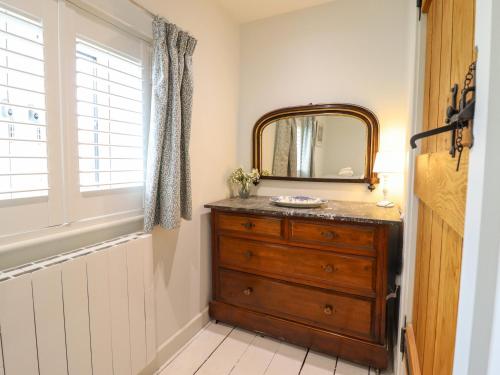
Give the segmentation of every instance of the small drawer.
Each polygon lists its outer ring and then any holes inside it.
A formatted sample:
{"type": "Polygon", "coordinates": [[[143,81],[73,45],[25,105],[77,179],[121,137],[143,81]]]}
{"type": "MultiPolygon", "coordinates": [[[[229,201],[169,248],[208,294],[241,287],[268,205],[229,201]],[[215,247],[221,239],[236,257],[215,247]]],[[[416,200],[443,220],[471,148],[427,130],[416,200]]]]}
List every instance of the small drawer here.
{"type": "Polygon", "coordinates": [[[221,266],[228,268],[256,273],[266,276],[282,278],[286,280],[301,282],[316,286],[352,293],[375,297],[375,259],[370,257],[341,255],[334,252],[295,247],[289,247],[230,237],[223,236],[219,238],[219,246],[218,259],[221,266]]]}
{"type": "Polygon", "coordinates": [[[304,243],[324,245],[329,246],[353,248],[363,250],[374,251],[375,233],[375,228],[370,226],[363,226],[340,224],[316,223],[297,220],[290,220],[289,224],[290,234],[290,241],[294,241],[304,243]]]}
{"type": "Polygon", "coordinates": [[[279,218],[239,215],[228,214],[222,213],[218,213],[216,217],[217,229],[219,230],[230,231],[248,234],[252,234],[278,238],[282,238],[283,234],[283,219],[279,218]]]}
{"type": "Polygon", "coordinates": [[[372,319],[373,301],[348,297],[323,290],[311,288],[229,270],[220,270],[219,296],[220,300],[227,303],[287,319],[296,321],[333,331],[366,339],[374,339],[372,332],[372,319]]]}

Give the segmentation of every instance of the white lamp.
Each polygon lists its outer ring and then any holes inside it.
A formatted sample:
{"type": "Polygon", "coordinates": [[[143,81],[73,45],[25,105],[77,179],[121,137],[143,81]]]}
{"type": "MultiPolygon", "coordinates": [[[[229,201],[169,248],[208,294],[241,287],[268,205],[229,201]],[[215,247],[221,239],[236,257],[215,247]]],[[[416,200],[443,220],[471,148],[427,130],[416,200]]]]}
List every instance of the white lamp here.
{"type": "Polygon", "coordinates": [[[377,205],[378,206],[387,208],[394,207],[394,203],[387,198],[388,192],[388,187],[389,175],[394,174],[401,173],[403,168],[403,155],[400,153],[388,151],[379,151],[376,155],[373,171],[381,175],[382,179],[383,193],[383,200],[378,202],[377,205]]]}

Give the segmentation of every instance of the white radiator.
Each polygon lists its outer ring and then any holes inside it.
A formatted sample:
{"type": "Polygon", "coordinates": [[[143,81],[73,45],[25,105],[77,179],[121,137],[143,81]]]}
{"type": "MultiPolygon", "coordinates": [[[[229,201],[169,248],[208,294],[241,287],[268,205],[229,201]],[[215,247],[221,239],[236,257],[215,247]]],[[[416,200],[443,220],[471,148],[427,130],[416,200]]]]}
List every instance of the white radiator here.
{"type": "Polygon", "coordinates": [[[4,271],[0,273],[0,375],[51,375],[68,374],[97,375],[102,374],[135,375],[154,359],[156,352],[152,237],[141,233],[127,236],[4,271]]]}

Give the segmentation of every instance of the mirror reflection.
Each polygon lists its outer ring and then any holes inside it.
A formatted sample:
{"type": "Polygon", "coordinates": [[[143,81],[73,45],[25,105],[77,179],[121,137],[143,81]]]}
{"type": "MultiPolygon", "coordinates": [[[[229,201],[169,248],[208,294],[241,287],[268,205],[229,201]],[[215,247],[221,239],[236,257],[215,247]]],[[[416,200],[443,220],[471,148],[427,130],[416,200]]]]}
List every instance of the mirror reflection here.
{"type": "Polygon", "coordinates": [[[270,172],[273,176],[284,177],[319,178],[355,180],[365,178],[367,155],[367,125],[360,118],[341,114],[326,114],[322,115],[297,116],[282,118],[267,125],[262,132],[262,169],[270,172]]]}

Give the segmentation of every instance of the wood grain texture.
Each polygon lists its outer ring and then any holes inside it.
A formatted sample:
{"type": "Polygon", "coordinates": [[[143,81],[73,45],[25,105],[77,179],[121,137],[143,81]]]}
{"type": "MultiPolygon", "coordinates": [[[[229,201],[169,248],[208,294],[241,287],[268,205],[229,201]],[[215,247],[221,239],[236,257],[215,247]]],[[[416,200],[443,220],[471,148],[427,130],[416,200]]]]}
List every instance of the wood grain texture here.
{"type": "Polygon", "coordinates": [[[212,318],[262,333],[300,345],[338,355],[368,365],[385,368],[388,361],[386,319],[386,298],[388,286],[394,284],[394,274],[389,275],[389,269],[394,262],[394,255],[400,251],[399,242],[390,240],[399,227],[384,224],[360,223],[354,219],[348,222],[324,219],[306,219],[293,216],[280,218],[279,231],[275,229],[273,237],[267,232],[250,232],[242,223],[256,223],[248,228],[259,228],[258,222],[275,222],[276,217],[259,214],[231,214],[212,208],[212,261],[213,299],[210,305],[210,314],[212,318]],[[222,223],[220,217],[226,217],[222,223]]]}
{"type": "MultiPolygon", "coordinates": [[[[433,15],[432,20],[432,42],[431,47],[430,80],[428,83],[430,87],[429,96],[429,129],[434,129],[438,127],[438,119],[441,117],[439,113],[440,83],[441,67],[441,52],[442,42],[441,38],[442,34],[443,6],[443,0],[433,0],[431,7],[431,11],[433,15]]],[[[437,137],[433,136],[427,138],[427,148],[426,152],[436,152],[436,141],[437,137]]]]}
{"type": "Polygon", "coordinates": [[[378,344],[335,333],[331,331],[312,327],[308,325],[243,308],[212,300],[210,304],[210,316],[216,319],[257,332],[264,332],[272,337],[277,337],[289,343],[306,347],[324,353],[334,354],[351,361],[363,364],[370,364],[377,368],[386,368],[388,364],[387,351],[385,345],[378,344]]]}
{"type": "Polygon", "coordinates": [[[415,195],[442,218],[459,234],[463,237],[463,232],[465,216],[465,208],[467,187],[468,165],[469,151],[465,147],[462,157],[460,170],[456,172],[456,159],[451,158],[447,151],[437,153],[418,155],[416,162],[415,195]]]}
{"type": "Polygon", "coordinates": [[[431,373],[433,367],[434,355],[434,344],[436,336],[437,306],[437,299],[440,286],[440,272],[443,234],[442,230],[443,226],[443,222],[436,213],[433,212],[433,217],[432,222],[429,267],[427,299],[427,310],[426,333],[424,342],[422,347],[423,355],[422,370],[424,374],[431,373]]]}
{"type": "Polygon", "coordinates": [[[416,331],[416,339],[420,363],[423,363],[424,347],[425,337],[427,330],[427,306],[428,300],[427,296],[429,285],[429,275],[430,253],[431,240],[432,220],[433,219],[432,212],[428,207],[424,206],[424,216],[423,227],[418,229],[423,231],[423,239],[419,255],[421,264],[420,273],[419,302],[417,309],[417,313],[416,320],[418,324],[418,331],[416,331]]]}
{"type": "Polygon", "coordinates": [[[332,330],[373,341],[377,339],[372,331],[373,323],[373,301],[369,300],[352,298],[342,295],[273,280],[233,271],[220,270],[220,299],[228,303],[266,313],[274,315],[283,316],[308,324],[322,328],[332,330]]]}
{"type": "Polygon", "coordinates": [[[425,13],[429,12],[431,5],[433,2],[433,0],[423,0],[422,3],[422,12],[425,13]]]}
{"type": "Polygon", "coordinates": [[[411,375],[421,375],[421,371],[419,362],[418,357],[418,351],[413,328],[413,324],[408,324],[405,333],[407,349],[406,355],[408,356],[408,363],[411,375]]]}
{"type": "Polygon", "coordinates": [[[375,298],[375,280],[376,266],[375,259],[368,257],[359,257],[337,254],[331,252],[295,247],[289,247],[230,237],[221,236],[219,240],[219,264],[224,267],[282,279],[331,289],[331,288],[375,298]]]}
{"type": "Polygon", "coordinates": [[[315,223],[298,220],[289,220],[290,236],[290,240],[295,242],[312,243],[316,243],[328,246],[343,246],[353,248],[367,250],[373,256],[375,231],[373,227],[367,227],[351,225],[346,225],[326,223],[315,223]]]}
{"type": "Polygon", "coordinates": [[[452,228],[444,224],[444,230],[446,234],[441,261],[440,285],[437,303],[437,315],[436,338],[434,352],[435,357],[432,374],[452,374],[455,342],[459,292],[460,284],[460,276],[462,253],[462,237],[455,232],[452,228]]]}
{"type": "Polygon", "coordinates": [[[217,215],[217,222],[220,230],[239,232],[264,236],[281,238],[283,235],[283,220],[280,218],[272,218],[251,216],[247,216],[230,214],[221,213],[217,215]]]}
{"type": "MultiPolygon", "coordinates": [[[[409,366],[417,369],[426,375],[447,375],[452,373],[460,277],[461,256],[467,186],[469,149],[464,148],[459,172],[456,171],[457,159],[449,156],[450,134],[443,134],[423,141],[422,154],[417,157],[415,175],[415,193],[419,199],[419,215],[417,231],[417,241],[412,325],[411,330],[415,336],[415,349],[409,366]]],[[[459,97],[467,70],[474,58],[473,38],[474,34],[474,0],[435,0],[424,2],[424,10],[428,12],[427,31],[423,126],[424,131],[442,125],[447,107],[450,103],[450,89],[456,82],[459,86],[459,97]]],[[[465,130],[464,145],[469,142],[465,130]]]]}

